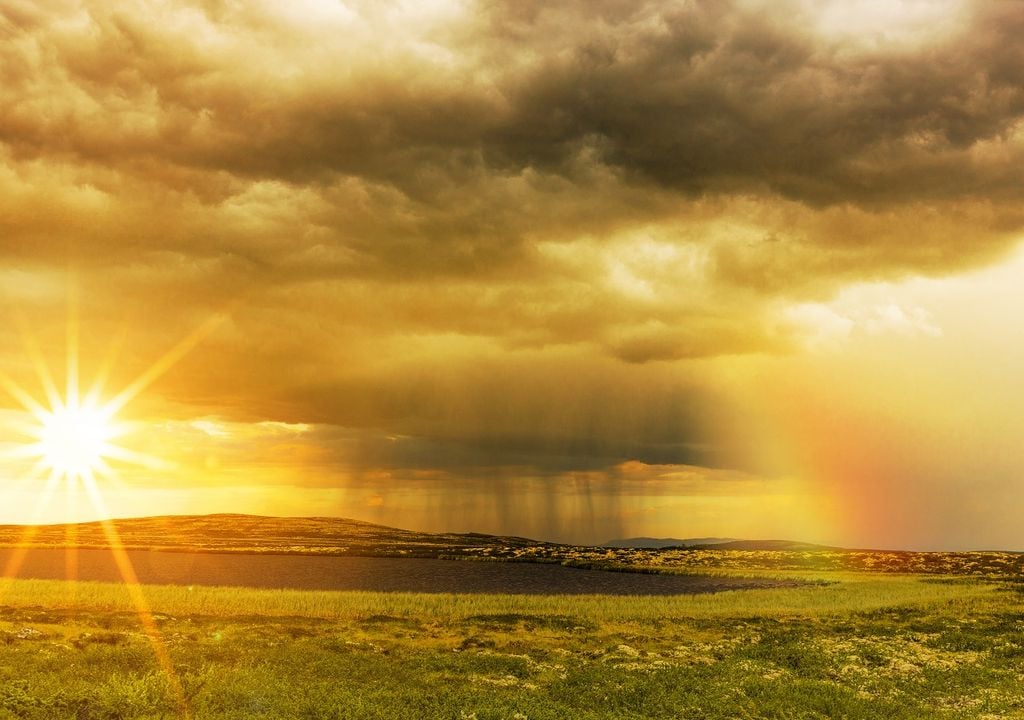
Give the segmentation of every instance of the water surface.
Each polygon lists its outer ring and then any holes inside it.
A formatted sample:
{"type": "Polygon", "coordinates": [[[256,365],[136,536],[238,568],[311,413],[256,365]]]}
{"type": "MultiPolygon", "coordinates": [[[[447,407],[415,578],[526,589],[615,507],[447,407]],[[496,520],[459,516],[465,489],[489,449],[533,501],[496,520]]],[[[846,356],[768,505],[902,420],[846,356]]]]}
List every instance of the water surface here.
{"type": "MultiPolygon", "coordinates": [[[[142,584],[163,584],[337,590],[397,591],[443,593],[671,595],[701,593],[789,584],[771,580],[693,576],[675,576],[579,569],[550,564],[466,561],[432,559],[195,553],[131,550],[127,553],[142,584]]],[[[43,579],[66,579],[70,552],[74,555],[78,580],[121,581],[121,577],[110,551],[103,549],[35,549],[28,551],[16,577],[43,579]]],[[[0,566],[5,566],[14,550],[0,548],[0,566]]]]}

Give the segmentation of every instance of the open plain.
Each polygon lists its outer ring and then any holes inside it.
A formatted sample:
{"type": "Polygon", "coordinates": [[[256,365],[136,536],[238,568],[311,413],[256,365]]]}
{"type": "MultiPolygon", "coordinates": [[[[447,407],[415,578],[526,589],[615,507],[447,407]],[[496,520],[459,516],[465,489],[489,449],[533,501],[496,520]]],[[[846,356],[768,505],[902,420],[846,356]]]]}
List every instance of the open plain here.
{"type": "MultiPolygon", "coordinates": [[[[776,718],[986,718],[1024,718],[1024,587],[1019,582],[1019,556],[1011,553],[898,553],[834,550],[620,550],[525,544],[545,553],[515,566],[528,572],[558,562],[568,574],[604,565],[608,575],[640,581],[652,573],[787,582],[785,586],[682,595],[546,594],[332,591],[171,584],[131,586],[118,582],[12,579],[0,586],[0,718],[119,720],[130,718],[207,718],[532,720],[564,718],[776,718]]],[[[501,557],[517,549],[481,535],[473,542],[501,557]]],[[[457,565],[510,562],[482,559],[406,561],[457,565]]]]}

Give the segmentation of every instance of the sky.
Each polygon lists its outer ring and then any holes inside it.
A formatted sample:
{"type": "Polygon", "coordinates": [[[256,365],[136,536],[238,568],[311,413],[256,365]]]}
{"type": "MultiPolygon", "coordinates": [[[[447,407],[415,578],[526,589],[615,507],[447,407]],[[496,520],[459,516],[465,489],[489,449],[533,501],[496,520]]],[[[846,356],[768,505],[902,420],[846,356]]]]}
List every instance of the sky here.
{"type": "Polygon", "coordinates": [[[46,475],[24,451],[33,421],[18,387],[47,408],[66,394],[72,366],[104,402],[117,397],[121,453],[95,482],[113,516],[221,512],[350,517],[418,530],[491,532],[581,543],[633,536],[785,538],[855,547],[1024,549],[1024,455],[1021,449],[1024,263],[1024,3],[996,0],[594,0],[540,1],[8,0],[0,6],[0,371],[0,522],[55,522],[103,514],[79,493],[44,493],[46,475]]]}

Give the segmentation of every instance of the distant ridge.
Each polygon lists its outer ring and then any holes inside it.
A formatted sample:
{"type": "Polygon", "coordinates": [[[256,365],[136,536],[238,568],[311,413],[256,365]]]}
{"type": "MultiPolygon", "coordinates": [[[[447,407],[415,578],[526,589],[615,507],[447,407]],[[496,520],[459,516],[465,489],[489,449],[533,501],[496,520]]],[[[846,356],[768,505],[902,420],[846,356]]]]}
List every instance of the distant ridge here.
{"type": "Polygon", "coordinates": [[[720,550],[748,550],[753,551],[786,550],[790,551],[835,550],[840,548],[790,540],[746,540],[731,538],[690,538],[686,539],[638,537],[612,540],[604,543],[599,547],[643,549],[662,549],[676,547],[692,549],[705,548],[720,550]]]}
{"type": "MultiPolygon", "coordinates": [[[[237,553],[308,554],[419,557],[437,557],[450,554],[488,555],[528,547],[557,547],[553,544],[519,537],[475,534],[417,532],[350,519],[326,517],[275,517],[222,513],[207,515],[188,515],[114,519],[111,523],[124,548],[140,550],[237,553]]],[[[102,522],[43,525],[0,525],[0,547],[108,547],[109,539],[102,522]]]]}
{"type": "MultiPolygon", "coordinates": [[[[546,542],[515,536],[500,536],[478,533],[427,533],[394,528],[351,519],[331,517],[273,517],[227,513],[195,516],[188,515],[114,519],[110,523],[124,549],[160,551],[230,553],[345,555],[399,557],[464,557],[486,559],[556,561],[576,558],[595,547],[546,542]]],[[[99,521],[73,524],[39,525],[0,525],[0,547],[53,548],[67,547],[102,548],[110,545],[107,531],[99,521]]],[[[654,538],[640,537],[612,541],[600,547],[618,549],[674,547],[743,550],[820,550],[828,547],[783,540],[752,541],[727,538],[654,538]]]]}
{"type": "Polygon", "coordinates": [[[718,538],[714,537],[681,539],[675,538],[634,537],[630,538],[611,540],[601,544],[600,547],[625,548],[654,548],[708,546],[716,546],[728,543],[746,542],[735,538],[718,538]]]}
{"type": "Polygon", "coordinates": [[[783,550],[790,551],[839,550],[843,548],[797,541],[783,540],[736,540],[709,546],[715,549],[738,550],[783,550]]]}

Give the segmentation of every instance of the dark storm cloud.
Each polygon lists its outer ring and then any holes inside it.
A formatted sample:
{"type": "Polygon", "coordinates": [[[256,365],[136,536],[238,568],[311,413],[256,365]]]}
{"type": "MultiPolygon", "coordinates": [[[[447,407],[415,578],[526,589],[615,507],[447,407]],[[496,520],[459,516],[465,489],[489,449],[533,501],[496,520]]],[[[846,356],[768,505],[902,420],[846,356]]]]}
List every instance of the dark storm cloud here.
{"type": "Polygon", "coordinates": [[[772,11],[744,12],[740,3],[714,3],[610,5],[595,13],[594,4],[501,6],[492,27],[500,40],[531,46],[531,38],[550,39],[554,27],[583,28],[552,49],[532,45],[537,60],[508,80],[508,112],[489,147],[512,163],[557,168],[583,144],[594,147],[600,160],[650,181],[686,192],[772,192],[811,204],[856,203],[887,205],[900,202],[970,197],[1020,197],[1020,145],[1009,140],[1024,114],[1024,51],[1016,40],[1024,29],[1024,10],[1012,3],[978,3],[968,25],[953,36],[919,48],[895,47],[852,53],[841,44],[817,39],[800,23],[796,5],[776,4],[772,11]],[[981,159],[970,152],[981,143],[993,143],[1005,151],[981,159]]]}
{"type": "Polygon", "coordinates": [[[348,426],[389,427],[398,440],[362,448],[371,467],[379,463],[396,467],[434,466],[432,462],[418,463],[413,459],[444,459],[454,467],[483,467],[491,463],[514,466],[534,466],[547,472],[608,467],[634,458],[652,464],[713,464],[721,461],[714,457],[714,436],[708,425],[726,413],[714,394],[670,373],[631,378],[613,365],[582,371],[572,359],[546,360],[537,358],[518,367],[505,362],[475,363],[454,373],[444,368],[420,369],[420,373],[368,387],[351,384],[309,388],[306,407],[317,406],[326,420],[349,416],[348,426]]]}
{"type": "MultiPolygon", "coordinates": [[[[156,8],[145,3],[7,6],[0,133],[13,162],[64,174],[68,185],[91,188],[106,206],[85,208],[68,197],[57,215],[114,255],[155,246],[201,255],[233,254],[285,274],[300,270],[314,247],[336,248],[333,274],[475,274],[530,263],[529,241],[606,234],[638,220],[686,224],[686,199],[705,194],[788,198],[809,210],[788,233],[811,250],[843,242],[814,224],[814,208],[850,205],[912,217],[936,213],[955,225],[959,219],[942,205],[950,201],[997,205],[989,222],[974,228],[979,245],[1002,245],[1021,219],[1007,208],[1024,188],[1018,127],[1024,108],[1024,52],[1015,40],[1024,28],[1024,12],[1012,3],[978,3],[963,29],[920,46],[859,49],[808,31],[809,14],[797,5],[762,7],[748,3],[485,3],[434,25],[406,43],[379,44],[388,19],[369,7],[345,26],[288,25],[257,5],[156,8]],[[241,199],[273,205],[276,216],[261,224],[225,214],[241,199]]],[[[893,244],[925,246],[953,268],[961,255],[927,237],[884,238],[855,263],[865,272],[886,272],[889,256],[900,272],[912,269],[893,244]]],[[[43,247],[58,230],[36,210],[10,220],[43,247]]]]}
{"type": "MultiPolygon", "coordinates": [[[[374,63],[356,60],[355,53],[324,53],[339,65],[321,66],[300,57],[298,68],[249,71],[232,65],[256,46],[219,53],[136,12],[93,5],[90,41],[56,32],[55,43],[40,47],[82,97],[75,110],[44,118],[9,106],[2,135],[25,153],[61,153],[116,164],[155,155],[177,165],[297,183],[324,182],[338,174],[386,183],[415,198],[442,198],[446,189],[478,183],[481,173],[519,173],[528,167],[570,176],[581,152],[637,180],[685,192],[771,192],[814,204],[899,202],[980,196],[1020,197],[1019,148],[1008,142],[1004,156],[980,158],[970,152],[980,143],[1006,141],[1024,112],[1024,52],[1015,40],[1024,29],[1024,13],[1012,3],[980,3],[961,32],[920,48],[891,47],[852,54],[839,42],[821,40],[792,20],[797,6],[754,9],[742,3],[587,3],[564,4],[490,3],[431,38],[455,57],[452,68],[428,62],[400,49],[374,63]],[[152,111],[151,124],[133,125],[130,113],[152,111]],[[113,111],[100,122],[95,110],[113,111]]],[[[265,31],[252,16],[221,9],[206,16],[206,23],[255,43],[265,31]]],[[[37,68],[25,58],[7,65],[8,94],[33,90],[37,68]]],[[[43,24],[38,17],[10,23],[33,31],[43,24]]]]}
{"type": "Polygon", "coordinates": [[[687,192],[769,191],[812,203],[889,202],[977,195],[1020,195],[1020,179],[1011,142],[1004,157],[977,158],[969,151],[982,142],[1005,142],[1024,112],[1024,51],[1015,40],[1024,28],[1024,12],[1014,3],[978,3],[962,31],[918,48],[895,47],[852,52],[841,43],[814,37],[794,3],[759,9],[748,3],[527,3],[487,3],[426,36],[452,58],[434,62],[401,47],[375,51],[365,28],[352,28],[353,40],[318,53],[304,52],[295,30],[280,29],[281,43],[260,57],[258,42],[268,36],[258,13],[217,6],[189,13],[190,24],[160,24],[142,5],[85,4],[88,27],[60,21],[60,9],[6,8],[9,46],[4,66],[5,110],[0,136],[20,153],[68,156],[114,164],[157,158],[172,164],[303,183],[343,174],[384,182],[414,196],[439,196],[445,189],[478,182],[480,171],[517,173],[531,167],[570,175],[580,152],[648,181],[687,192]],[[37,92],[53,90],[46,79],[60,83],[71,95],[55,102],[60,112],[42,114],[37,92]],[[216,36],[214,41],[187,31],[198,28],[216,36]]]}

